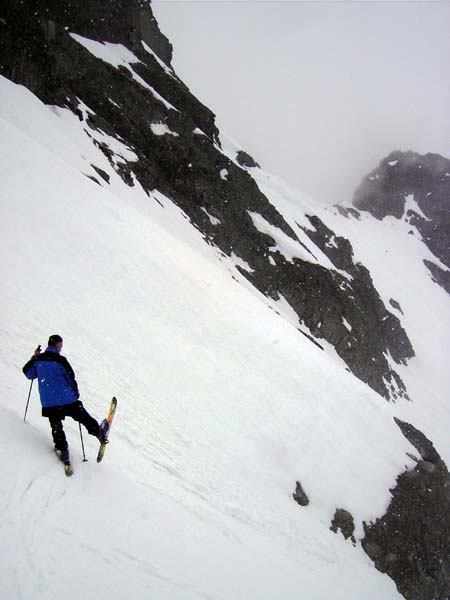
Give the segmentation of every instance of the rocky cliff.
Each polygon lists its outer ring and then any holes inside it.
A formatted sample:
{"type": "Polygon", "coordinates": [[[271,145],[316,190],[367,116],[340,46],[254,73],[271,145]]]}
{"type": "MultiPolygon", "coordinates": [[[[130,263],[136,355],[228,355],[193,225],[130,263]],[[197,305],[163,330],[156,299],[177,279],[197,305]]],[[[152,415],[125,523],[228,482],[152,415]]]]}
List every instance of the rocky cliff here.
{"type": "Polygon", "coordinates": [[[396,486],[391,490],[392,498],[386,514],[374,523],[364,525],[365,536],[362,542],[363,548],[374,562],[377,569],[388,574],[396,582],[399,592],[409,600],[448,600],[450,592],[450,475],[446,466],[432,444],[425,435],[409,424],[396,419],[398,425],[405,436],[415,447],[419,456],[414,457],[417,463],[415,469],[406,471],[398,477],[396,486]]]}
{"type": "MultiPolygon", "coordinates": [[[[363,523],[364,534],[361,545],[378,570],[392,578],[400,594],[408,600],[448,600],[450,592],[450,475],[446,465],[428,438],[411,424],[395,419],[402,433],[415,448],[417,453],[407,455],[416,462],[416,467],[407,469],[397,477],[396,484],[390,491],[391,500],[385,514],[372,523],[363,523]]],[[[345,509],[337,507],[330,529],[357,544],[354,534],[355,526],[353,516],[345,509]]],[[[299,501],[299,489],[304,494],[298,481],[294,499],[304,507],[308,503],[299,501]]]]}

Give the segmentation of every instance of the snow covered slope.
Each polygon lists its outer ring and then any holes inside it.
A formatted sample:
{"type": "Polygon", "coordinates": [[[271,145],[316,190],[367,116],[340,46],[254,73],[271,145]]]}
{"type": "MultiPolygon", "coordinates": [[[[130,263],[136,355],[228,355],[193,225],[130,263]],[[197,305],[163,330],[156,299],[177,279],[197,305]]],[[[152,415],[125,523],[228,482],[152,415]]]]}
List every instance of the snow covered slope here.
{"type": "MultiPolygon", "coordinates": [[[[293,594],[310,600],[399,598],[393,581],[378,572],[359,546],[328,530],[336,508],[345,508],[355,516],[357,538],[362,535],[362,523],[384,513],[397,474],[413,462],[405,453],[414,451],[392,420],[398,411],[299,333],[291,323],[268,308],[266,300],[247,285],[238,271],[188,223],[182,212],[158,191],[149,198],[139,185],[129,188],[83,131],[83,123],[68,111],[45,106],[24,88],[0,78],[0,140],[2,250],[0,396],[2,468],[0,472],[0,528],[3,545],[0,569],[4,598],[108,598],[209,599],[273,599],[293,594]],[[104,464],[95,464],[96,440],[85,439],[89,462],[82,464],[77,426],[66,422],[76,475],[67,480],[53,455],[49,427],[41,416],[35,388],[26,424],[22,420],[29,384],[20,371],[34,347],[56,331],[65,337],[64,351],[75,369],[84,404],[98,418],[103,417],[111,395],[118,395],[119,406],[104,464]],[[308,507],[299,507],[291,497],[298,479],[311,499],[308,507]],[[111,176],[107,189],[90,179],[98,176],[91,163],[111,176]]],[[[117,154],[129,152],[126,147],[116,147],[117,154]]]]}
{"type": "MultiPolygon", "coordinates": [[[[403,218],[399,219],[389,216],[379,221],[367,212],[362,211],[356,216],[357,211],[341,211],[336,207],[323,207],[292,189],[276,178],[258,169],[248,169],[260,188],[290,224],[301,222],[307,230],[313,228],[304,215],[317,215],[333,232],[350,240],[353,247],[355,262],[360,262],[368,268],[376,289],[380,294],[385,305],[390,306],[406,331],[414,349],[415,357],[405,365],[400,365],[387,356],[393,368],[398,370],[407,387],[412,402],[400,401],[396,408],[396,414],[401,418],[417,424],[433,441],[444,460],[450,464],[450,446],[448,432],[448,425],[450,418],[450,406],[448,401],[450,386],[450,371],[448,367],[450,340],[450,297],[443,287],[434,281],[424,261],[430,261],[439,265],[442,270],[448,271],[447,267],[435,257],[423,242],[420,232],[410,222],[410,217],[406,213],[410,209],[420,214],[420,208],[408,198],[403,218]]],[[[329,354],[339,360],[333,348],[329,345],[325,347],[329,354]]],[[[298,317],[292,314],[291,323],[298,324],[298,317]]],[[[309,241],[316,254],[319,249],[309,241]]],[[[305,235],[305,245],[308,239],[305,235]]]]}
{"type": "Polygon", "coordinates": [[[430,437],[446,463],[450,464],[450,447],[448,429],[450,414],[449,396],[450,386],[449,354],[450,340],[450,295],[434,281],[424,262],[429,261],[440,264],[441,268],[447,270],[421,241],[421,236],[406,218],[400,220],[387,216],[380,222],[367,213],[361,212],[360,219],[346,218],[331,209],[335,213],[326,219],[338,230],[345,230],[352,243],[357,259],[369,268],[375,285],[387,306],[392,298],[400,306],[394,310],[408,334],[415,351],[415,357],[406,365],[395,365],[410,392],[411,402],[400,402],[397,407],[398,417],[415,423],[426,435],[430,437]]]}

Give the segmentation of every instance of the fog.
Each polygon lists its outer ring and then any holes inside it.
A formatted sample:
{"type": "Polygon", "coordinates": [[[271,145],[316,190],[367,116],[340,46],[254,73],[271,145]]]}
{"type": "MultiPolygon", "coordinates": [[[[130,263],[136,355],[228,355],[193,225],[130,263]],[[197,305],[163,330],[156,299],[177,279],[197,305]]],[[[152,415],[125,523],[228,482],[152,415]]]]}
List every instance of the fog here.
{"type": "Polygon", "coordinates": [[[279,176],[292,186],[327,203],[351,200],[354,190],[364,175],[375,167],[384,156],[396,149],[450,155],[450,4],[446,2],[346,2],[187,1],[153,0],[152,7],[161,29],[174,45],[173,66],[194,94],[216,114],[218,126],[241,145],[268,171],[279,176]]]}

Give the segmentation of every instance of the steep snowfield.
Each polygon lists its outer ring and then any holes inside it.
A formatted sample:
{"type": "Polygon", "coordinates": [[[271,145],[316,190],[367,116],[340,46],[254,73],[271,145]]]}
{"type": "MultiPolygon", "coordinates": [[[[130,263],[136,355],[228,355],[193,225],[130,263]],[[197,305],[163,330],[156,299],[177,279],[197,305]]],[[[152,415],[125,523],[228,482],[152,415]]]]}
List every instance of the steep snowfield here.
{"type": "Polygon", "coordinates": [[[396,409],[399,417],[416,425],[430,438],[446,463],[450,465],[450,441],[449,437],[450,409],[449,397],[450,385],[449,353],[450,343],[450,297],[439,285],[432,281],[431,275],[423,261],[427,260],[436,263],[444,270],[448,269],[422,244],[420,233],[404,219],[400,221],[391,216],[379,221],[366,213],[361,213],[361,220],[348,219],[338,215],[326,218],[331,225],[346,231],[352,242],[357,259],[369,268],[375,285],[386,305],[399,319],[407,332],[415,351],[415,357],[409,361],[407,366],[398,365],[390,358],[391,363],[398,371],[407,387],[412,402],[400,402],[396,409]],[[399,302],[401,310],[389,307],[390,298],[399,302]]]}
{"type": "MultiPolygon", "coordinates": [[[[414,424],[430,437],[444,460],[450,465],[450,444],[448,430],[450,419],[450,404],[448,400],[450,388],[449,350],[450,342],[450,299],[446,291],[433,281],[430,273],[423,261],[432,261],[448,272],[448,268],[432,254],[422,241],[419,231],[410,224],[406,212],[411,209],[421,216],[420,209],[412,196],[406,196],[405,213],[402,219],[387,217],[381,221],[362,211],[359,219],[345,217],[334,207],[321,207],[304,195],[300,195],[278,179],[258,169],[248,169],[261,189],[301,237],[302,243],[310,246],[318,260],[325,268],[329,266],[306,235],[298,229],[296,222],[311,230],[312,226],[305,214],[316,215],[335,233],[349,239],[353,246],[355,262],[360,262],[369,268],[375,286],[386,306],[401,322],[409,337],[416,355],[406,365],[398,365],[391,356],[387,357],[392,366],[401,376],[407,387],[411,402],[401,401],[396,408],[396,416],[414,424]],[[393,307],[389,300],[394,300],[400,305],[400,309],[393,307]]],[[[235,142],[223,137],[230,157],[235,156],[238,149],[235,142]]],[[[294,324],[298,324],[298,318],[285,310],[283,314],[294,324]]],[[[327,353],[336,358],[335,350],[326,344],[327,353]]]]}
{"type": "Polygon", "coordinates": [[[370,521],[385,511],[396,475],[412,462],[404,453],[415,452],[392,420],[398,411],[307,340],[289,321],[276,314],[218,251],[206,244],[179,209],[156,191],[149,199],[139,185],[129,189],[83,131],[85,124],[67,111],[46,107],[26,90],[0,77],[0,140],[2,251],[0,390],[0,515],[2,596],[9,599],[98,598],[212,599],[217,600],[284,598],[291,594],[310,600],[388,599],[400,597],[391,579],[377,572],[361,549],[328,530],[336,507],[353,513],[360,536],[362,520],[370,521]],[[22,422],[29,384],[20,371],[35,346],[57,331],[65,338],[64,352],[75,369],[84,404],[98,419],[104,416],[111,395],[118,396],[119,406],[104,464],[95,464],[96,441],[84,434],[89,463],[82,463],[78,427],[69,420],[65,424],[74,462],[75,475],[67,480],[54,455],[47,420],[41,418],[37,390],[33,389],[27,424],[22,422]],[[312,503],[300,508],[291,497],[299,479],[312,503]],[[86,176],[98,177],[91,163],[109,173],[112,182],[99,185],[86,176]]]}

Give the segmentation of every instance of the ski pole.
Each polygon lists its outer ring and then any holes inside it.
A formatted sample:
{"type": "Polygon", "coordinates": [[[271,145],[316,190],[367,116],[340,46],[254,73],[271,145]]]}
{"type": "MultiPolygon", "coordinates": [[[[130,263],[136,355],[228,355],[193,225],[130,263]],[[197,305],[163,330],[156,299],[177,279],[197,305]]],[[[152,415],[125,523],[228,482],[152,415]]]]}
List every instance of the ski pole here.
{"type": "Polygon", "coordinates": [[[81,427],[81,423],[79,423],[79,428],[81,441],[83,456],[83,462],[87,462],[87,460],[85,454],[84,444],[82,431],[81,427]]]}
{"type": "Polygon", "coordinates": [[[24,423],[26,420],[26,418],[29,404],[32,388],[34,380],[31,380],[31,382],[28,397],[25,411],[24,418],[24,423]]]}
{"type": "MultiPolygon", "coordinates": [[[[24,417],[24,421],[25,423],[26,419],[29,403],[34,379],[31,380],[31,382],[28,397],[25,412],[24,417]]],[[[38,356],[40,354],[41,350],[41,345],[39,344],[35,350],[34,353],[34,357],[38,356]]]]}

